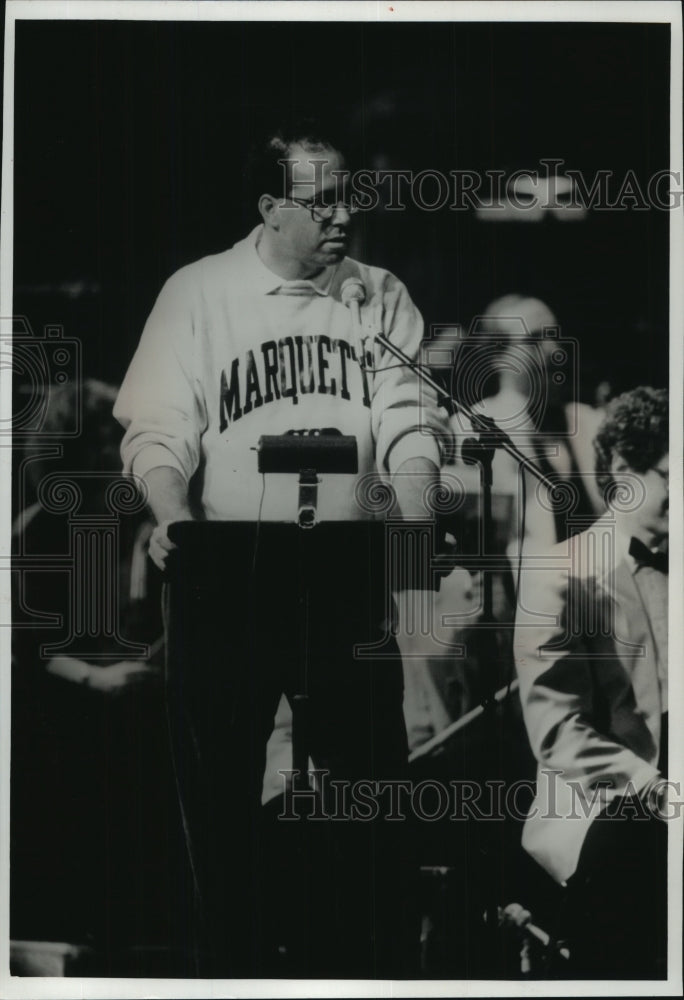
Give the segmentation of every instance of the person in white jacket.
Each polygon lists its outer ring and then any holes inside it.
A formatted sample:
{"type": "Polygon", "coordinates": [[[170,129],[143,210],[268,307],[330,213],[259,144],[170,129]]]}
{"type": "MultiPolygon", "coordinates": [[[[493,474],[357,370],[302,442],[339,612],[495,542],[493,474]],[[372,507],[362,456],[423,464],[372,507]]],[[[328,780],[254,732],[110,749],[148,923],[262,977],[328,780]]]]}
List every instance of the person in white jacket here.
{"type": "MultiPolygon", "coordinates": [[[[127,430],[121,447],[125,470],[143,479],[157,523],[149,553],[162,569],[174,547],[168,536],[169,523],[199,518],[211,521],[292,522],[297,514],[297,475],[260,476],[255,449],[260,437],[298,429],[334,428],[357,439],[358,475],[325,475],[319,489],[318,519],[351,523],[379,518],[367,487],[379,478],[393,483],[396,499],[393,514],[430,519],[429,494],[438,485],[443,443],[449,438],[447,415],[410,369],[373,345],[372,334],[380,331],[415,359],[424,333],[421,317],[401,282],[388,272],[347,258],[351,217],[357,206],[348,193],[344,158],[334,142],[306,123],[271,133],[248,167],[261,223],[231,249],[184,267],[167,281],[151,313],[116,402],[115,415],[127,430]],[[348,278],[363,285],[360,337],[341,293],[348,278]]],[[[168,684],[180,796],[205,927],[202,975],[264,975],[256,888],[262,863],[256,834],[266,744],[281,693],[291,696],[298,690],[297,658],[283,638],[289,624],[277,621],[279,597],[256,588],[260,623],[249,633],[255,609],[239,603],[251,585],[249,566],[227,566],[232,584],[220,581],[204,604],[189,595],[186,614],[169,628],[168,684]]],[[[310,709],[309,746],[314,764],[350,781],[400,777],[407,763],[400,657],[393,638],[384,636],[380,620],[361,635],[358,621],[368,618],[367,565],[330,565],[329,579],[310,581],[323,599],[335,587],[323,622],[314,613],[307,662],[310,709]],[[376,662],[354,658],[354,643],[384,639],[384,659],[376,662]]],[[[303,975],[400,975],[410,949],[402,930],[408,890],[401,869],[408,855],[386,822],[383,833],[355,830],[337,851],[319,923],[330,926],[326,946],[313,948],[303,975]]]]}
{"type": "Polygon", "coordinates": [[[641,387],[612,400],[595,441],[599,485],[605,489],[609,510],[585,530],[550,549],[524,558],[515,635],[515,654],[524,717],[531,746],[538,761],[537,793],[524,828],[523,846],[557,882],[567,887],[568,929],[575,974],[578,978],[657,978],[665,975],[667,946],[666,909],[666,820],[676,815],[668,801],[667,762],[668,676],[668,568],[669,506],[668,392],[641,387]]]}

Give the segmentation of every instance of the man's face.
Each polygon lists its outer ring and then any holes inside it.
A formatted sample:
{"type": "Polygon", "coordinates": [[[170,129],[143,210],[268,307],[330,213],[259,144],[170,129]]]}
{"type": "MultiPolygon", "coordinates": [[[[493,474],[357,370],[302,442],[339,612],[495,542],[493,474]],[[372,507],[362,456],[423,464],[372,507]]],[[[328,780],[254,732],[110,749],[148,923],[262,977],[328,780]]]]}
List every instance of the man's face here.
{"type": "Polygon", "coordinates": [[[630,477],[635,477],[643,487],[643,500],[638,508],[628,514],[632,532],[638,535],[647,545],[656,545],[668,537],[669,531],[669,454],[665,454],[651,469],[643,473],[635,472],[619,455],[615,456],[611,468],[616,482],[620,483],[620,474],[625,473],[626,486],[630,490],[634,488],[634,482],[630,477]]]}
{"type": "Polygon", "coordinates": [[[291,181],[288,198],[281,202],[279,213],[279,251],[299,263],[302,277],[314,275],[325,267],[339,263],[347,253],[350,216],[344,207],[337,208],[328,221],[315,221],[309,209],[299,202],[331,205],[345,198],[344,176],[337,172],[345,170],[343,156],[334,149],[312,152],[299,145],[293,145],[288,158],[295,161],[291,169],[291,181]]]}

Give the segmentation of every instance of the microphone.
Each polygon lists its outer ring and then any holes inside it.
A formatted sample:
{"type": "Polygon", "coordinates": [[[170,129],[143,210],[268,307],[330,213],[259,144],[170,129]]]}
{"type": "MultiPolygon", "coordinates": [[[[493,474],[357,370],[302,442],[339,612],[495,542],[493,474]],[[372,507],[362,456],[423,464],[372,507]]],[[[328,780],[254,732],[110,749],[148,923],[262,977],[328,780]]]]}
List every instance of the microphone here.
{"type": "Polygon", "coordinates": [[[362,281],[354,276],[345,280],[341,287],[341,299],[344,305],[350,309],[352,317],[352,328],[354,347],[359,364],[364,365],[364,337],[361,324],[360,305],[364,303],[366,298],[366,290],[362,281]]]}
{"type": "MultiPolygon", "coordinates": [[[[511,903],[504,908],[498,907],[499,927],[513,927],[523,934],[533,938],[546,949],[553,943],[550,935],[532,922],[532,913],[517,903],[511,903]]],[[[557,951],[566,961],[570,956],[570,951],[564,947],[558,947],[557,951]]]]}

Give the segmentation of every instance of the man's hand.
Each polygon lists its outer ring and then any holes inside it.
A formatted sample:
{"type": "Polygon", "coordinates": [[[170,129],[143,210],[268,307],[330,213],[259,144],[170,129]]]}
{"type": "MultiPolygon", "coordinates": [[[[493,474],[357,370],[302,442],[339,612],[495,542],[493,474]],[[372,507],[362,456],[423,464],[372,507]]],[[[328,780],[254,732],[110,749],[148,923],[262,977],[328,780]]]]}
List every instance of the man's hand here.
{"type": "Polygon", "coordinates": [[[153,531],[150,537],[149,548],[149,554],[151,559],[160,570],[164,571],[166,566],[166,561],[170,552],[177,547],[168,537],[167,531],[169,524],[174,523],[172,520],[167,520],[158,525],[153,531]]]}
{"type": "Polygon", "coordinates": [[[163,571],[169,554],[176,547],[168,537],[168,525],[174,522],[192,520],[193,516],[188,503],[187,484],[181,475],[175,468],[163,466],[150,469],[144,477],[148,490],[148,501],[154,515],[159,523],[150,537],[149,554],[156,566],[163,571]]]}
{"type": "Polygon", "coordinates": [[[91,666],[87,683],[88,688],[104,694],[117,694],[130,687],[139,684],[155,674],[157,670],[143,661],[122,661],[108,666],[91,666]]]}
{"type": "Polygon", "coordinates": [[[119,693],[126,688],[141,682],[157,673],[157,669],[142,661],[122,661],[106,666],[98,667],[71,656],[58,656],[52,658],[46,665],[47,672],[64,680],[78,684],[103,694],[114,694],[119,693]]]}

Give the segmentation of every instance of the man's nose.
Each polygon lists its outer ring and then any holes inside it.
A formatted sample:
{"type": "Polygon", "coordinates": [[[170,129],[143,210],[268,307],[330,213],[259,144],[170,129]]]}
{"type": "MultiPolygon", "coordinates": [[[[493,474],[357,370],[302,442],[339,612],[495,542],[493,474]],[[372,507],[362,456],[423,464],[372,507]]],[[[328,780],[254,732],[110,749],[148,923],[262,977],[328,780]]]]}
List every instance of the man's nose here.
{"type": "Polygon", "coordinates": [[[330,221],[338,224],[339,225],[349,225],[351,220],[351,216],[346,205],[342,204],[334,206],[333,214],[330,221]]]}

